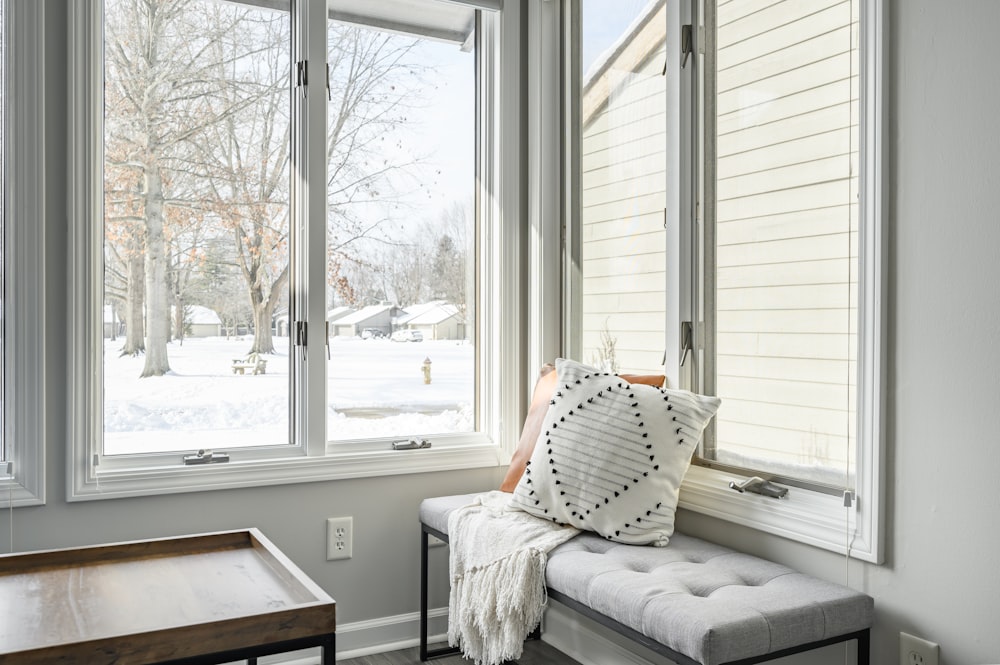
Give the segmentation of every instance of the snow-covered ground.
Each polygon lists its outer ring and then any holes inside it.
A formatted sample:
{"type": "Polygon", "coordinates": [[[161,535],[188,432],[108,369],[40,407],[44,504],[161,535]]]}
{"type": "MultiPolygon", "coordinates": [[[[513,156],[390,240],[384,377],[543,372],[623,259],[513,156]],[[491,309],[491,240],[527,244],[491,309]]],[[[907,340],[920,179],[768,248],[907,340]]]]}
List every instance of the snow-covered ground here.
{"type": "MultiPolygon", "coordinates": [[[[288,338],[275,338],[276,354],[261,356],[268,361],[265,375],[233,374],[232,360],[246,356],[253,339],[191,338],[169,344],[170,373],[161,377],[140,378],[144,357],[119,357],[121,340],[105,342],[104,409],[105,415],[104,454],[120,454],[205,449],[221,449],[288,442],[289,394],[288,338]]],[[[331,358],[328,362],[328,438],[334,440],[471,431],[473,426],[474,348],[469,343],[449,341],[399,342],[333,337],[330,346],[331,358]],[[431,360],[432,382],[428,385],[423,382],[422,365],[426,357],[431,360]]]]}

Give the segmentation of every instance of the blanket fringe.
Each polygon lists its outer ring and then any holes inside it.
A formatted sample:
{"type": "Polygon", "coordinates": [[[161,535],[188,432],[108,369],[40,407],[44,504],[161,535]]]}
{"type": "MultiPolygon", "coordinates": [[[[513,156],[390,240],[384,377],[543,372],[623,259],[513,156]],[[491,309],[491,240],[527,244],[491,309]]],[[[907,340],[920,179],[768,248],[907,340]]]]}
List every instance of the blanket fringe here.
{"type": "Polygon", "coordinates": [[[479,665],[497,665],[522,656],[524,639],[540,623],[547,598],[545,588],[544,574],[547,558],[546,552],[533,548],[527,548],[479,568],[468,570],[462,575],[451,580],[448,645],[460,647],[465,655],[479,665]]]}

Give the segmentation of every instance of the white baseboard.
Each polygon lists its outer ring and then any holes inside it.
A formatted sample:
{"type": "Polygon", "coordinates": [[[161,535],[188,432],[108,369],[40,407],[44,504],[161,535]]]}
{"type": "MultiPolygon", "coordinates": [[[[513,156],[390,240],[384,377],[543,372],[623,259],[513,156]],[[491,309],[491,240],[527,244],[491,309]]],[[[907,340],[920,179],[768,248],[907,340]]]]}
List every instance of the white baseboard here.
{"type": "MultiPolygon", "coordinates": [[[[336,641],[336,662],[363,656],[419,646],[419,612],[404,614],[344,624],[337,626],[336,641]]],[[[277,655],[259,659],[262,665],[320,665],[319,649],[311,649],[288,654],[277,655]]],[[[433,643],[447,641],[448,607],[429,610],[428,615],[428,627],[429,641],[433,643]]]]}
{"type": "MultiPolygon", "coordinates": [[[[414,612],[371,620],[355,622],[338,626],[337,633],[337,660],[346,659],[412,647],[419,645],[419,612],[414,612]]],[[[430,643],[447,641],[447,631],[448,607],[428,610],[428,634],[430,643]]]]}

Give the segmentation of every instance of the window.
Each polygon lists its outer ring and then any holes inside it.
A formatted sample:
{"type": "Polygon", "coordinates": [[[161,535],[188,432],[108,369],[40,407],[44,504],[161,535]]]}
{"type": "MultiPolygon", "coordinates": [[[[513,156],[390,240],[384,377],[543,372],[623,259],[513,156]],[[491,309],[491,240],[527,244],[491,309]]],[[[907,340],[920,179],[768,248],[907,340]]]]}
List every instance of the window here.
{"type": "Polygon", "coordinates": [[[0,359],[2,386],[0,461],[0,506],[36,505],[44,502],[44,423],[42,412],[44,389],[44,367],[42,355],[43,306],[45,289],[42,253],[44,206],[41,183],[45,183],[42,140],[44,109],[43,93],[37,84],[44,62],[42,12],[39,3],[5,0],[0,2],[0,103],[3,118],[0,127],[0,164],[2,244],[0,251],[2,283],[2,353],[0,359]]]}
{"type": "Polygon", "coordinates": [[[475,11],[468,7],[454,17],[454,34],[446,39],[415,34],[398,35],[348,21],[336,10],[328,27],[331,96],[340,101],[328,105],[328,162],[330,335],[328,436],[338,442],[369,438],[450,435],[476,431],[476,213],[475,209],[476,57],[475,11]]]}
{"type": "Polygon", "coordinates": [[[580,191],[569,264],[581,267],[568,273],[576,307],[570,307],[570,351],[582,360],[617,371],[665,370],[670,384],[723,397],[723,406],[708,430],[682,491],[681,506],[875,561],[879,560],[879,477],[882,277],[880,127],[881,2],[838,0],[807,7],[778,3],[759,8],[721,0],[702,3],[635,2],[613,7],[585,0],[579,4],[579,32],[574,53],[581,71],[575,97],[579,115],[578,160],[571,164],[580,191]],[[756,475],[791,486],[786,500],[734,493],[727,485],[756,475]],[[852,508],[843,508],[846,491],[852,508]]]}
{"type": "Polygon", "coordinates": [[[504,382],[495,350],[511,326],[488,323],[512,296],[501,275],[514,268],[493,258],[505,246],[498,168],[516,157],[509,148],[498,152],[496,93],[502,62],[496,35],[505,16],[494,2],[430,2],[418,13],[408,3],[300,2],[187,0],[107,0],[98,7],[72,7],[76,158],[72,173],[82,222],[74,227],[72,273],[80,277],[70,314],[86,324],[73,346],[73,499],[496,464],[504,382]],[[426,442],[431,450],[397,451],[392,445],[426,442]]]}
{"type": "Polygon", "coordinates": [[[581,359],[608,372],[653,373],[662,371],[666,273],[665,232],[667,142],[665,122],[666,88],[663,67],[665,55],[665,3],[637,0],[609,6],[598,2],[582,3],[580,152],[582,265],[581,298],[581,359]]]}
{"type": "Polygon", "coordinates": [[[707,100],[707,132],[714,136],[705,159],[712,167],[706,182],[706,213],[705,290],[714,306],[707,308],[704,387],[725,401],[701,452],[704,460],[744,468],[815,487],[854,489],[856,409],[851,397],[856,387],[857,356],[859,80],[858,0],[850,0],[819,8],[774,7],[750,14],[723,2],[716,3],[711,94],[707,100]]]}

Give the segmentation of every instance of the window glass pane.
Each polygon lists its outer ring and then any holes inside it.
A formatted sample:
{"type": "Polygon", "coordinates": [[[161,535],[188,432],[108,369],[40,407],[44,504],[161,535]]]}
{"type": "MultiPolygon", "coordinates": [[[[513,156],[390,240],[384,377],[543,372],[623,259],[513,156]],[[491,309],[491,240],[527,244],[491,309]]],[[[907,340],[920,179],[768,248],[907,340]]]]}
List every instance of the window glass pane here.
{"type": "MultiPolygon", "coordinates": [[[[0,460],[5,460],[5,412],[3,394],[6,384],[4,376],[5,320],[4,309],[6,294],[6,275],[4,257],[5,245],[4,241],[6,188],[5,173],[6,165],[4,133],[7,124],[6,95],[6,78],[5,74],[6,58],[5,11],[6,0],[0,0],[0,460]]],[[[5,470],[0,469],[0,474],[5,470]]]]}
{"type": "Polygon", "coordinates": [[[473,24],[470,20],[461,41],[437,41],[414,35],[392,33],[332,20],[328,28],[331,98],[328,122],[328,312],[330,352],[328,367],[328,436],[333,440],[470,432],[476,430],[476,304],[474,300],[476,229],[475,195],[476,86],[473,24]]]}
{"type": "Polygon", "coordinates": [[[288,13],[213,0],[105,0],[104,325],[104,454],[117,454],[288,443],[289,347],[286,325],[280,325],[288,304],[290,22],[288,13]]]}
{"type": "Polygon", "coordinates": [[[582,361],[616,372],[662,372],[665,323],[665,239],[664,230],[666,145],[665,138],[665,3],[661,0],[634,0],[612,3],[601,0],[583,0],[582,9],[581,189],[582,193],[582,361]]]}
{"type": "Polygon", "coordinates": [[[715,164],[716,214],[715,239],[716,393],[724,399],[716,420],[714,449],[708,445],[705,455],[725,462],[840,486],[854,473],[849,454],[854,446],[858,243],[858,1],[847,0],[818,7],[782,2],[754,12],[743,3],[718,2],[715,116],[717,155],[715,164]]]}

